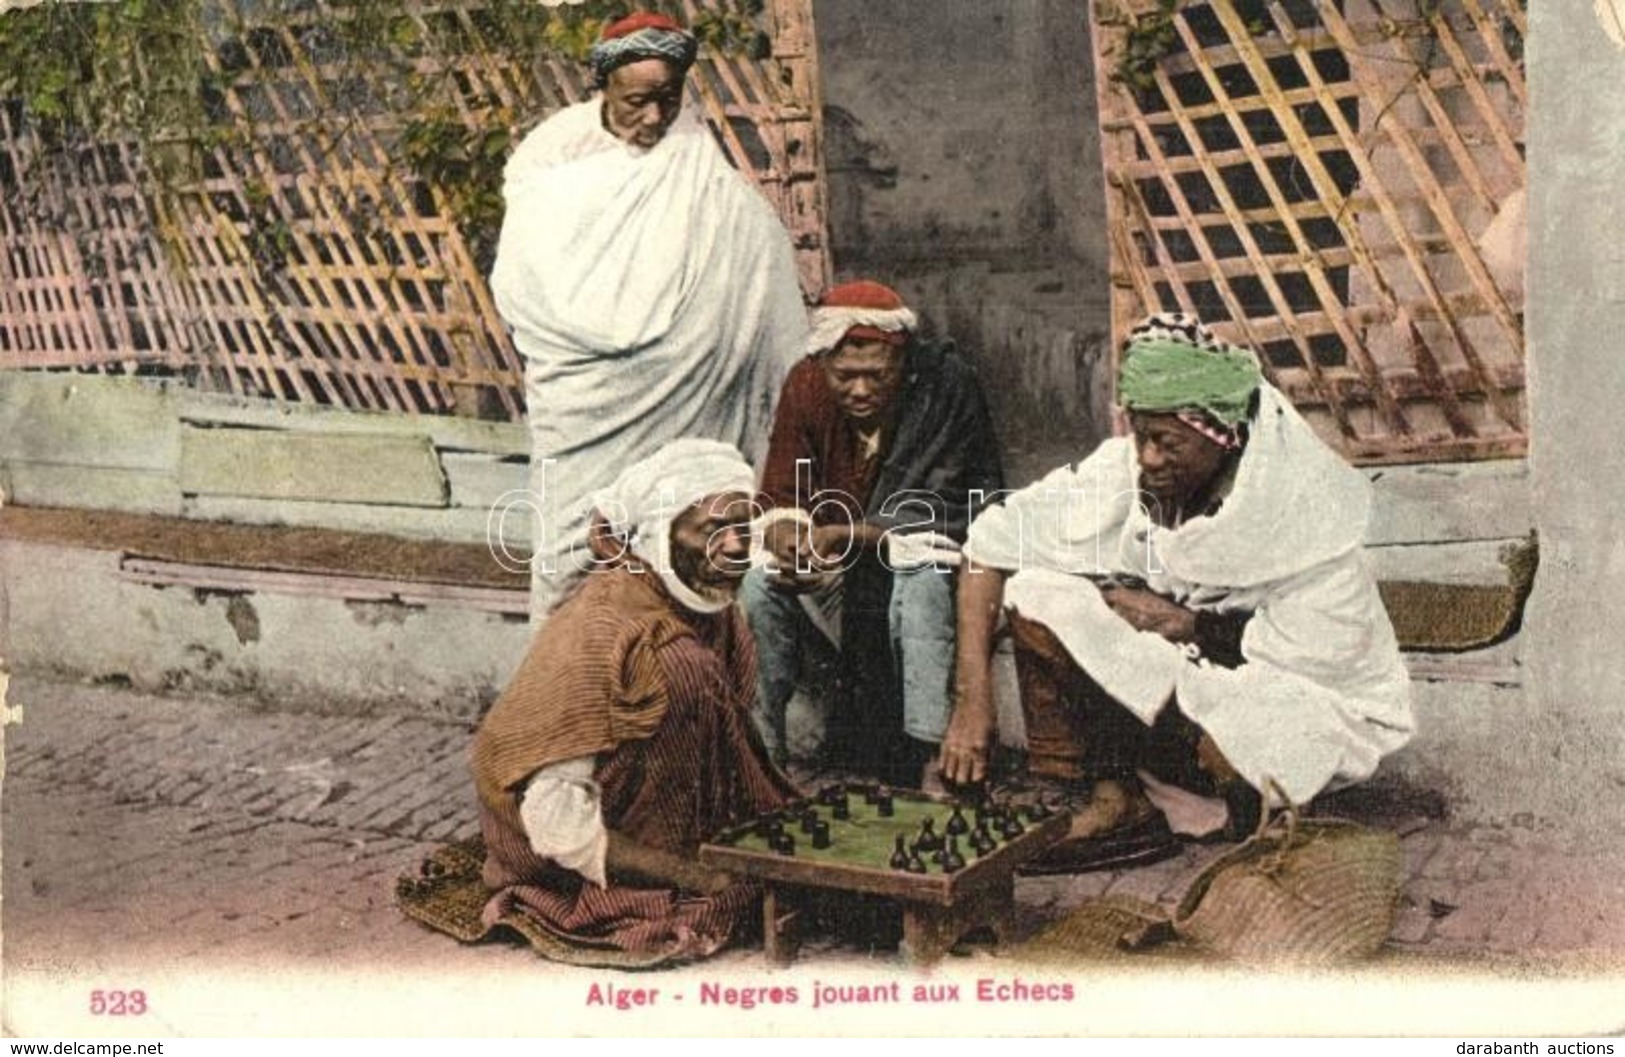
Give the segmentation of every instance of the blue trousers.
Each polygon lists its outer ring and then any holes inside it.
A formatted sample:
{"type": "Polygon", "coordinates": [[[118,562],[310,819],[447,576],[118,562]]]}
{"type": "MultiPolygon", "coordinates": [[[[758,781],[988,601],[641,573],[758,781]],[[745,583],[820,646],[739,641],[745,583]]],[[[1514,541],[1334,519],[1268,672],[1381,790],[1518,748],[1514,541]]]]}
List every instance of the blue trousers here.
{"type": "Polygon", "coordinates": [[[954,571],[922,569],[892,572],[888,607],[889,642],[862,642],[847,634],[845,644],[831,644],[810,618],[799,595],[775,588],[761,569],[754,570],[746,577],[741,597],[757,649],[759,672],[756,723],[770,751],[780,760],[786,753],[786,704],[806,674],[813,656],[831,649],[891,649],[893,669],[900,683],[904,733],[923,742],[941,743],[950,714],[955,635],[954,571]]]}

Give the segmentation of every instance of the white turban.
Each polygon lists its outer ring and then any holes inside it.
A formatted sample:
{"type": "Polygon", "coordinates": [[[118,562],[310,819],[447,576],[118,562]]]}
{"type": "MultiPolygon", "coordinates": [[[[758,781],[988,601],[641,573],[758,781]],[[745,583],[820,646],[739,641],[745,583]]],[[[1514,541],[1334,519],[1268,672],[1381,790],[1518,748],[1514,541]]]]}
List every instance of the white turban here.
{"type": "Polygon", "coordinates": [[[704,598],[683,583],[674,572],[671,559],[671,527],[674,520],[695,503],[710,496],[731,492],[755,493],[755,474],[734,446],[718,441],[689,438],[673,441],[648,458],[627,467],[609,487],[595,494],[594,505],[616,535],[626,540],[632,552],[654,567],[671,594],[687,608],[700,612],[715,612],[727,607],[728,602],[704,598]]]}

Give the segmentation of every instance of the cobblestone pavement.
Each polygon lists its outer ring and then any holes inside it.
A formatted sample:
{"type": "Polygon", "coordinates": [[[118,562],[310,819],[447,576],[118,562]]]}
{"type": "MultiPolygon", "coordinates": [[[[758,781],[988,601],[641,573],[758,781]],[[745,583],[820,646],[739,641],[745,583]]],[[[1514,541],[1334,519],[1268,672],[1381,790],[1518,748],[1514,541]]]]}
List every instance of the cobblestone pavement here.
{"type": "MultiPolygon", "coordinates": [[[[172,698],[35,678],[14,678],[8,695],[25,717],[7,732],[3,812],[4,924],[7,1029],[30,1034],[54,1030],[35,1018],[77,1011],[84,989],[183,972],[263,981],[267,973],[316,974],[316,980],[357,979],[384,964],[420,983],[429,977],[575,982],[606,978],[541,963],[525,949],[498,943],[465,947],[404,920],[393,905],[393,881],[438,842],[477,832],[464,755],[470,730],[458,724],[401,716],[358,718],[257,710],[238,700],[197,696],[172,698]]],[[[1625,840],[1600,848],[1526,818],[1468,827],[1413,812],[1386,821],[1401,831],[1409,876],[1392,946],[1399,957],[1565,970],[1625,965],[1625,840]]],[[[1219,848],[1193,846],[1176,858],[1139,870],[1020,880],[1020,922],[1032,931],[1093,895],[1123,893],[1172,904],[1219,848]]],[[[823,947],[806,952],[802,970],[871,973],[895,965],[891,958],[823,947]]],[[[686,973],[764,975],[759,953],[736,950],[704,966],[658,976],[681,981],[686,973]]],[[[272,1030],[263,1023],[198,1014],[154,1027],[159,1032],[272,1030]]],[[[329,1004],[337,994],[329,983],[317,991],[329,1004]]],[[[994,959],[980,954],[957,962],[979,965],[994,959]]]]}

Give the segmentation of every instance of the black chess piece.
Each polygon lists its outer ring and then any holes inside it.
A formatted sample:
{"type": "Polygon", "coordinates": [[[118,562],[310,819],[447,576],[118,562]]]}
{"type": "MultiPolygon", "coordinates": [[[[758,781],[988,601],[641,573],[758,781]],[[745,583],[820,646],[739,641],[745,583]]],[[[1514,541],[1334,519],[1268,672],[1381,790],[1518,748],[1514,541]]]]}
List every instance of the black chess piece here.
{"type": "Polygon", "coordinates": [[[934,822],[929,816],[922,820],[919,833],[914,846],[923,852],[933,852],[941,849],[943,845],[942,838],[934,831],[934,822]]]}
{"type": "Polygon", "coordinates": [[[800,815],[800,828],[803,834],[811,834],[820,820],[816,810],[808,809],[800,815]]]}
{"type": "Polygon", "coordinates": [[[889,866],[895,870],[903,870],[908,868],[909,856],[905,846],[905,837],[902,833],[895,836],[894,850],[889,861],[889,866]]]}
{"type": "Polygon", "coordinates": [[[948,841],[941,864],[945,873],[953,873],[965,867],[966,862],[959,848],[957,836],[950,836],[948,841]]]}
{"type": "Polygon", "coordinates": [[[816,849],[825,849],[829,847],[831,842],[830,831],[828,822],[821,820],[817,820],[811,832],[812,846],[816,849]]]}
{"type": "Polygon", "coordinates": [[[970,826],[963,815],[962,808],[956,805],[950,817],[945,826],[945,832],[949,837],[959,836],[969,832],[970,826]]]}
{"type": "Polygon", "coordinates": [[[1011,814],[1002,825],[1002,833],[1007,840],[1012,840],[1021,835],[1025,832],[1025,827],[1017,815],[1011,814]]]}
{"type": "Polygon", "coordinates": [[[886,818],[895,817],[895,808],[893,798],[889,791],[885,791],[884,787],[875,804],[877,815],[886,818]]]}
{"type": "Polygon", "coordinates": [[[795,855],[796,842],[793,834],[786,832],[781,832],[774,842],[774,849],[779,855],[791,856],[795,855]]]}
{"type": "Polygon", "coordinates": [[[851,813],[849,801],[844,794],[840,799],[834,802],[831,806],[832,817],[837,820],[845,821],[851,819],[851,813]]]}
{"type": "Polygon", "coordinates": [[[973,831],[970,840],[970,845],[979,857],[987,855],[997,847],[997,841],[989,830],[985,821],[973,831]]]}
{"type": "Polygon", "coordinates": [[[909,855],[905,866],[906,872],[917,874],[924,874],[929,871],[924,861],[921,857],[919,849],[916,847],[909,855]]]}

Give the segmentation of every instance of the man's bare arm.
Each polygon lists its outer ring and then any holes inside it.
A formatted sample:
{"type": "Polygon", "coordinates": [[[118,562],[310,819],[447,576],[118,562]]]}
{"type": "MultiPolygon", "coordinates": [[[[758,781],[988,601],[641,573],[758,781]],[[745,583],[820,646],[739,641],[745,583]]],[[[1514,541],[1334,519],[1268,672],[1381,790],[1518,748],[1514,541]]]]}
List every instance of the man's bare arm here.
{"type": "Polygon", "coordinates": [[[1147,589],[1116,586],[1103,586],[1102,597],[1113,611],[1137,630],[1153,632],[1176,644],[1195,642],[1197,629],[1195,612],[1147,589]]]}
{"type": "Polygon", "coordinates": [[[1003,602],[1004,586],[1008,573],[966,560],[961,567],[958,581],[954,708],[943,742],[941,765],[943,776],[950,782],[970,785],[986,778],[989,752],[997,727],[991,674],[995,632],[1003,602]]]}

